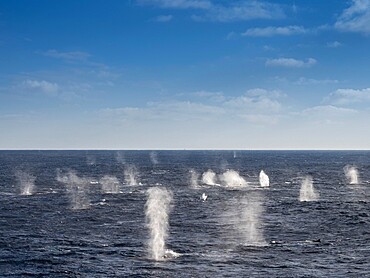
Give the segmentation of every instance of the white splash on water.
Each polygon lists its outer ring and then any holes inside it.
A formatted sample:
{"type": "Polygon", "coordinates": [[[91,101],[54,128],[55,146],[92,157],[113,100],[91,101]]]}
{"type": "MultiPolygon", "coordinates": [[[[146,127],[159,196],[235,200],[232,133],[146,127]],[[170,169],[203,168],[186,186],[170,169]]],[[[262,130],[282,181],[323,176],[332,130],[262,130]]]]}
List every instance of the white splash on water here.
{"type": "Polygon", "coordinates": [[[192,169],[189,171],[190,175],[190,186],[193,188],[197,188],[199,187],[198,183],[199,175],[194,169],[192,169]]]}
{"type": "Polygon", "coordinates": [[[79,177],[75,171],[69,171],[63,174],[58,170],[57,173],[57,181],[65,184],[70,200],[71,208],[77,210],[82,209],[86,209],[90,207],[90,201],[88,195],[90,188],[90,183],[89,179],[79,177]]]}
{"type": "Polygon", "coordinates": [[[350,184],[354,185],[359,183],[358,172],[357,168],[353,166],[347,165],[343,168],[346,177],[350,184]]]}
{"type": "Polygon", "coordinates": [[[165,250],[164,259],[168,259],[175,258],[179,257],[181,254],[169,249],[167,249],[165,250]]]}
{"type": "Polygon", "coordinates": [[[206,201],[208,197],[204,192],[201,197],[202,200],[205,201],[206,201]]]}
{"type": "Polygon", "coordinates": [[[150,236],[148,244],[149,257],[157,261],[163,260],[172,255],[171,252],[178,254],[170,250],[166,249],[166,239],[168,238],[169,220],[169,215],[170,205],[172,201],[172,192],[164,188],[156,187],[152,187],[147,190],[148,198],[145,207],[145,211],[147,223],[150,232],[150,236]]]}
{"type": "Polygon", "coordinates": [[[203,173],[202,176],[202,182],[207,185],[216,185],[216,175],[212,170],[208,170],[208,171],[203,173]]]}
{"type": "Polygon", "coordinates": [[[300,191],[299,199],[301,202],[304,201],[315,201],[319,199],[319,195],[316,191],[313,186],[313,181],[311,176],[306,176],[304,180],[302,180],[300,191]]]}
{"type": "Polygon", "coordinates": [[[269,178],[267,174],[262,170],[261,171],[259,175],[259,180],[261,187],[269,187],[269,178]]]}
{"type": "Polygon", "coordinates": [[[116,194],[120,192],[120,184],[119,180],[116,177],[112,176],[106,175],[102,177],[99,182],[101,185],[102,191],[105,193],[116,194]]]}
{"type": "Polygon", "coordinates": [[[23,195],[31,195],[34,193],[35,183],[36,177],[35,177],[29,173],[25,172],[26,171],[17,170],[15,173],[18,183],[20,187],[20,194],[23,195]]]}
{"type": "Polygon", "coordinates": [[[220,180],[223,182],[224,186],[229,187],[237,188],[238,187],[243,187],[249,184],[247,182],[243,177],[241,177],[237,171],[232,170],[228,170],[221,175],[220,176],[220,180]]]}
{"type": "Polygon", "coordinates": [[[131,165],[127,165],[125,166],[124,175],[126,184],[133,186],[134,186],[138,185],[137,178],[138,172],[135,166],[131,165]]]}

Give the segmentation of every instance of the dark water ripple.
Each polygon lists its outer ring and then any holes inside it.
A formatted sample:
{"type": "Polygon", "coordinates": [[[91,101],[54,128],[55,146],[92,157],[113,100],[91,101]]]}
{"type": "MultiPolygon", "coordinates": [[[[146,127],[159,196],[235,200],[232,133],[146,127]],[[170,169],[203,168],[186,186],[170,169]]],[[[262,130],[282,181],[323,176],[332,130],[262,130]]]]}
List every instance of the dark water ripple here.
{"type": "Polygon", "coordinates": [[[158,164],[153,164],[150,158],[150,151],[126,151],[122,152],[126,164],[134,165],[138,172],[137,180],[144,185],[133,187],[122,185],[120,194],[103,194],[98,185],[91,184],[86,194],[89,201],[84,209],[72,209],[70,197],[66,186],[56,180],[57,168],[63,171],[74,170],[80,176],[92,180],[98,180],[107,174],[117,177],[123,184],[125,167],[115,151],[0,151],[0,277],[7,277],[356,277],[370,277],[370,152],[267,152],[237,151],[235,157],[233,151],[156,151],[158,164]],[[173,193],[173,202],[170,218],[170,230],[167,242],[168,248],[182,254],[179,258],[162,262],[156,262],[148,258],[146,243],[148,238],[144,209],[147,196],[146,189],[157,184],[169,188],[173,193]],[[189,169],[193,169],[200,174],[210,169],[219,174],[228,169],[235,169],[252,184],[248,189],[234,190],[217,187],[202,187],[195,189],[190,187],[189,169]],[[265,243],[257,246],[245,244],[245,235],[238,230],[237,216],[246,209],[246,204],[256,202],[261,204],[261,232],[265,243]],[[316,202],[299,202],[298,198],[301,178],[310,174],[321,197],[316,202]],[[16,170],[25,171],[36,177],[34,194],[29,196],[20,195],[20,188],[15,175],[16,170]],[[343,173],[343,167],[348,164],[357,166],[361,182],[357,185],[348,185],[343,173]],[[261,189],[258,185],[258,174],[262,168],[270,177],[270,188],[261,189]],[[199,198],[204,191],[209,199],[204,203],[199,198]]]}

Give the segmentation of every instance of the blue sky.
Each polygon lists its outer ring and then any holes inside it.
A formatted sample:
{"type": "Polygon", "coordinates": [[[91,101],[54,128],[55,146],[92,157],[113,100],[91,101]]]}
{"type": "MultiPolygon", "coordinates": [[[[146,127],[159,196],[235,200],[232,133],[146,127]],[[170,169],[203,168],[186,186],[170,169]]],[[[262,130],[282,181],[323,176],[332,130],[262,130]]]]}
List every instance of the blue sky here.
{"type": "Polygon", "coordinates": [[[368,122],[370,118],[370,0],[340,1],[336,0],[238,1],[214,0],[145,0],[109,1],[95,0],[73,1],[40,0],[28,1],[0,1],[0,149],[370,149],[370,130],[368,122]]]}

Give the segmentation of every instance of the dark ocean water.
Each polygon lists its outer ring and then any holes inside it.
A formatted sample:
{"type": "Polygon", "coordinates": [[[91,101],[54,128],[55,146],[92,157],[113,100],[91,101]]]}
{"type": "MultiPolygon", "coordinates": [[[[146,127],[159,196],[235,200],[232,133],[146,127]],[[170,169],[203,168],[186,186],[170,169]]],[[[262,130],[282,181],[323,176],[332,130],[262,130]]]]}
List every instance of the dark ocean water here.
{"type": "Polygon", "coordinates": [[[331,152],[289,151],[106,151],[0,151],[0,277],[370,277],[370,152],[354,151],[331,152]],[[149,232],[146,224],[144,207],[147,199],[147,189],[154,186],[165,187],[173,192],[173,200],[169,220],[169,234],[166,247],[181,254],[178,258],[157,262],[151,259],[147,250],[149,232]],[[248,186],[240,189],[232,189],[221,186],[204,186],[199,179],[199,188],[190,186],[190,168],[199,174],[211,169],[217,174],[222,174],[228,169],[233,169],[246,179],[248,186]],[[312,175],[314,186],[320,197],[313,202],[299,202],[299,194],[302,177],[312,175]],[[248,229],[243,229],[240,219],[256,213],[258,245],[248,240],[248,229]],[[120,194],[104,194],[98,182],[105,174],[118,178],[120,194]],[[69,171],[73,172],[85,186],[77,195],[73,196],[73,181],[69,187],[56,177],[66,175],[69,171]],[[350,185],[342,170],[347,164],[357,167],[359,174],[359,185],[350,185]],[[130,166],[136,170],[138,186],[126,185],[124,171],[130,166]],[[270,188],[260,188],[257,175],[263,169],[270,178],[270,188]],[[34,187],[30,195],[21,195],[23,185],[31,184],[34,178],[34,187]],[[202,192],[209,197],[204,203],[201,199],[202,192]]]}

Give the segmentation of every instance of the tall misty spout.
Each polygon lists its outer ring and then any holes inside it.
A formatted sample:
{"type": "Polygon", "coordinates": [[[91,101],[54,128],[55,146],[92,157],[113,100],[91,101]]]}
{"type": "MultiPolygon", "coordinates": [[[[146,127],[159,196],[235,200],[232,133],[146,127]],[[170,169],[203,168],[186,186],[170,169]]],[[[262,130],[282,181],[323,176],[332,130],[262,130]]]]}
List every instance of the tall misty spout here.
{"type": "Polygon", "coordinates": [[[166,189],[157,187],[153,187],[147,190],[148,199],[145,206],[145,211],[148,227],[150,232],[150,236],[148,244],[149,254],[151,258],[157,261],[164,260],[169,252],[166,249],[166,240],[168,236],[169,222],[169,215],[170,205],[172,201],[172,193],[166,189]]]}
{"type": "Polygon", "coordinates": [[[243,231],[245,243],[243,243],[247,245],[260,246],[266,244],[263,234],[263,229],[262,215],[264,210],[262,204],[260,200],[249,197],[250,198],[245,198],[241,200],[241,207],[243,208],[241,214],[240,226],[240,230],[243,231]]]}
{"type": "Polygon", "coordinates": [[[88,195],[89,191],[89,181],[85,178],[79,177],[75,171],[69,171],[63,175],[58,169],[57,174],[57,181],[65,184],[70,200],[71,208],[75,210],[85,209],[89,208],[90,204],[90,200],[88,195]]]}
{"type": "Polygon", "coordinates": [[[189,171],[190,175],[190,184],[192,188],[198,188],[198,182],[199,174],[193,169],[192,169],[189,171]]]}
{"type": "Polygon", "coordinates": [[[124,174],[126,184],[133,186],[138,185],[137,178],[137,170],[135,166],[131,165],[128,165],[125,167],[124,174]]]}
{"type": "Polygon", "coordinates": [[[16,177],[20,187],[21,195],[32,195],[35,187],[34,183],[36,179],[34,176],[26,172],[18,170],[18,171],[15,172],[16,177]]]}
{"type": "Polygon", "coordinates": [[[150,155],[150,159],[153,165],[157,165],[159,163],[158,159],[158,155],[157,152],[152,151],[151,153],[150,151],[149,157],[150,155]]]}
{"type": "Polygon", "coordinates": [[[226,228],[224,232],[225,241],[229,244],[238,244],[250,246],[264,246],[267,244],[264,237],[264,233],[263,229],[264,225],[263,220],[264,209],[263,202],[263,196],[255,192],[248,192],[248,194],[229,199],[223,213],[223,220],[226,228]]]}
{"type": "Polygon", "coordinates": [[[350,184],[357,184],[359,183],[358,176],[358,170],[353,166],[347,165],[343,168],[346,177],[350,184]]]}
{"type": "Polygon", "coordinates": [[[307,176],[302,182],[301,186],[299,199],[301,202],[304,201],[315,201],[319,199],[319,195],[315,190],[313,186],[313,181],[311,176],[307,176]]]}
{"type": "Polygon", "coordinates": [[[111,193],[109,194],[119,193],[120,188],[120,184],[117,178],[113,176],[106,175],[100,179],[99,183],[101,184],[102,190],[105,193],[111,193]]]}

